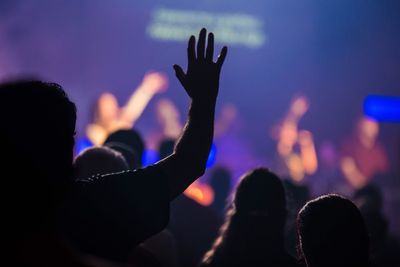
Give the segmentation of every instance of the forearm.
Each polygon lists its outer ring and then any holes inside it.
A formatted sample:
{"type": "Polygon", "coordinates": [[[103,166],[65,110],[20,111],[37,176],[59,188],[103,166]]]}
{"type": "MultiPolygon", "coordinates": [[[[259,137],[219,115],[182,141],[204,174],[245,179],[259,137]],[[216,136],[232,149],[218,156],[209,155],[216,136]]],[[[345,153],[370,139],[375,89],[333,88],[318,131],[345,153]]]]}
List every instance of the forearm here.
{"type": "Polygon", "coordinates": [[[146,107],[153,96],[153,94],[151,93],[142,86],[138,87],[131,96],[127,103],[127,104],[122,108],[120,120],[126,124],[133,125],[141,115],[146,107]]]}
{"type": "Polygon", "coordinates": [[[200,32],[197,47],[197,54],[195,47],[195,37],[191,36],[188,43],[188,68],[186,74],[179,65],[174,65],[176,76],[183,86],[188,95],[192,100],[189,112],[189,116],[181,137],[178,141],[173,154],[158,164],[164,171],[169,178],[171,199],[183,192],[191,183],[204,174],[209,153],[212,143],[214,128],[214,119],[216,100],[219,88],[219,78],[223,62],[227,53],[227,47],[223,48],[216,62],[213,61],[214,42],[214,35],[209,32],[206,48],[206,29],[203,28],[200,32]]]}
{"type": "Polygon", "coordinates": [[[214,120],[216,100],[211,100],[209,101],[192,101],[189,111],[188,119],[180,139],[179,139],[175,148],[174,154],[182,160],[188,170],[188,173],[195,179],[201,176],[204,172],[210,149],[212,144],[214,128],[214,120]]]}
{"type": "Polygon", "coordinates": [[[170,174],[169,180],[170,194],[171,199],[173,199],[180,194],[192,183],[198,178],[203,175],[205,170],[209,152],[212,144],[213,134],[213,129],[215,109],[215,101],[206,102],[198,101],[193,101],[190,107],[187,122],[184,128],[181,136],[178,140],[173,154],[159,163],[159,166],[163,168],[166,173],[170,174]]]}

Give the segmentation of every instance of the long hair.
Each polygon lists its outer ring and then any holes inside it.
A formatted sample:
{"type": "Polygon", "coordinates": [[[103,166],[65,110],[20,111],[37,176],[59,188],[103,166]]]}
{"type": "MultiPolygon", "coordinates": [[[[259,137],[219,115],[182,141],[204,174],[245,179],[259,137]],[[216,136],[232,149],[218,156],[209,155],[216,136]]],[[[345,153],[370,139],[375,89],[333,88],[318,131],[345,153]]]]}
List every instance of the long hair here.
{"type": "Polygon", "coordinates": [[[205,255],[202,262],[201,266],[223,266],[256,264],[264,262],[271,262],[275,257],[271,255],[282,256],[284,249],[284,228],[286,217],[286,202],[284,190],[282,183],[278,177],[267,169],[263,168],[258,168],[243,175],[235,193],[234,198],[226,214],[225,222],[220,229],[219,237],[215,241],[211,248],[205,255]]]}

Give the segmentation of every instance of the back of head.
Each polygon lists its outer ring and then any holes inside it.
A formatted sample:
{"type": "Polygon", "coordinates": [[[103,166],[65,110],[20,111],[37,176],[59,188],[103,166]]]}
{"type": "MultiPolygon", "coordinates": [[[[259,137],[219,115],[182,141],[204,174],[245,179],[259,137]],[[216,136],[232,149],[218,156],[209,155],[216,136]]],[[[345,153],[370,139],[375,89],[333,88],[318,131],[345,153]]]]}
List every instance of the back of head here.
{"type": "Polygon", "coordinates": [[[79,154],[76,158],[74,162],[74,175],[75,179],[82,179],[90,177],[94,175],[101,174],[105,174],[123,171],[128,169],[128,165],[125,160],[122,154],[110,148],[106,147],[93,147],[85,150],[79,154]]]}
{"type": "MultiPolygon", "coordinates": [[[[5,156],[1,162],[1,167],[4,177],[4,188],[7,188],[7,196],[12,196],[5,204],[12,206],[18,217],[3,215],[14,222],[22,222],[27,225],[34,221],[39,221],[53,211],[71,183],[72,163],[72,154],[74,141],[76,114],[75,105],[70,101],[60,85],[38,81],[18,81],[0,85],[0,112],[2,121],[0,131],[3,144],[3,155],[5,156]]],[[[21,233],[25,230],[21,228],[21,233]]]]}
{"type": "Polygon", "coordinates": [[[104,143],[104,145],[108,146],[124,155],[130,168],[134,169],[142,167],[142,159],[145,147],[143,140],[140,134],[136,130],[132,129],[121,129],[109,135],[104,143]]]}
{"type": "Polygon", "coordinates": [[[332,195],[323,196],[308,202],[300,211],[298,217],[298,230],[301,250],[308,266],[315,267],[343,266],[347,267],[363,267],[368,266],[368,261],[369,243],[367,231],[361,214],[355,205],[347,199],[337,195],[332,195]]]}
{"type": "Polygon", "coordinates": [[[280,179],[275,174],[264,168],[258,168],[247,173],[243,176],[236,190],[232,207],[228,210],[225,224],[222,226],[220,236],[215,242],[212,249],[205,255],[203,263],[206,265],[224,265],[228,266],[231,264],[244,265],[259,264],[268,262],[272,263],[278,260],[275,256],[280,257],[284,254],[284,246],[283,235],[286,216],[286,204],[284,188],[280,179]]]}
{"type": "Polygon", "coordinates": [[[278,176],[264,168],[259,168],[249,172],[243,176],[237,188],[234,199],[234,203],[237,215],[260,216],[268,217],[272,221],[276,221],[276,225],[283,225],[286,217],[286,204],[285,191],[282,183],[278,176]]]}

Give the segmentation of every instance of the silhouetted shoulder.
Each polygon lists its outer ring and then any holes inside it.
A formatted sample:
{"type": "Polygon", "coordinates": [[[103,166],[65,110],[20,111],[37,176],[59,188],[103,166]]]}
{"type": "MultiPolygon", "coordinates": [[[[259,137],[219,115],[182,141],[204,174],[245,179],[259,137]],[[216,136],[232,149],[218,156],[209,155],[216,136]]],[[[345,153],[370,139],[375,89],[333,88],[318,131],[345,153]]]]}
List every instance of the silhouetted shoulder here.
{"type": "Polygon", "coordinates": [[[126,171],[104,175],[98,175],[77,182],[69,206],[68,231],[74,242],[84,251],[96,255],[105,256],[110,259],[118,260],[125,259],[128,255],[131,249],[149,237],[159,232],[166,227],[169,219],[169,200],[168,179],[162,169],[155,166],[145,168],[132,171],[126,171]]]}

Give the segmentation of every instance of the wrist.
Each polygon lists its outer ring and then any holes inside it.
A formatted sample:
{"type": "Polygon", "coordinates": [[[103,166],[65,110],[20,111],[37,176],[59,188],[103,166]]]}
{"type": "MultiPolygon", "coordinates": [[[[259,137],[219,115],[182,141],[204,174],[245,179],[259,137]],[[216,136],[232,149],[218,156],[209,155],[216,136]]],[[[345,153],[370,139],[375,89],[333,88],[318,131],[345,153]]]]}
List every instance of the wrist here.
{"type": "Polygon", "coordinates": [[[191,104],[194,105],[202,106],[207,107],[215,107],[217,99],[217,96],[204,96],[200,97],[195,97],[191,98],[191,104]]]}

